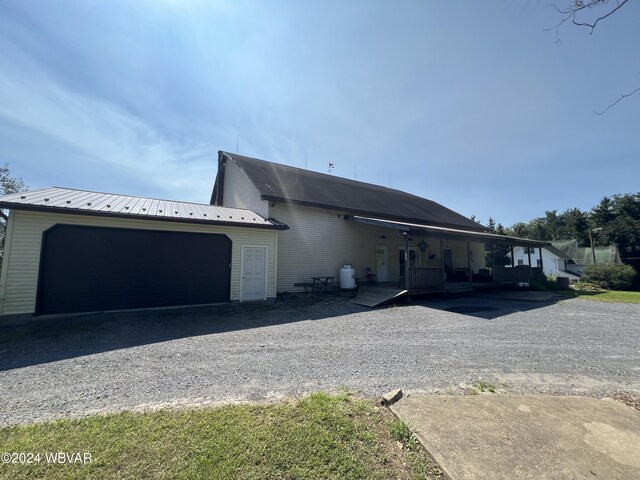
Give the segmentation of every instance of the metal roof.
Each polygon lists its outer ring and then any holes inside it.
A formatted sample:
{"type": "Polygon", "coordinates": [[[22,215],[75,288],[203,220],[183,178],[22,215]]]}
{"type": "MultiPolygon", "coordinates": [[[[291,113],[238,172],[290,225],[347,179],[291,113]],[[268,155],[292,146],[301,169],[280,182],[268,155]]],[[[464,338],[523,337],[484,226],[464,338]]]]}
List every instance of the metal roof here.
{"type": "Polygon", "coordinates": [[[538,247],[543,248],[551,244],[548,242],[507,236],[490,233],[459,229],[441,227],[437,226],[391,221],[383,219],[358,216],[353,216],[353,221],[409,232],[422,232],[444,237],[456,237],[462,239],[471,239],[486,242],[490,241],[499,244],[538,247]]]}
{"type": "Polygon", "coordinates": [[[258,228],[287,229],[287,226],[276,221],[266,219],[251,210],[239,209],[200,204],[148,198],[57,187],[23,192],[0,197],[0,208],[45,211],[55,211],[61,213],[106,216],[115,216],[123,218],[135,218],[205,224],[220,224],[258,228]]]}
{"type": "Polygon", "coordinates": [[[224,190],[224,170],[227,161],[233,161],[241,168],[261,194],[262,199],[331,209],[353,214],[448,227],[479,231],[487,231],[486,227],[434,201],[398,190],[368,183],[353,180],[244,156],[234,153],[219,151],[218,175],[212,196],[211,203],[223,204],[224,190]]]}

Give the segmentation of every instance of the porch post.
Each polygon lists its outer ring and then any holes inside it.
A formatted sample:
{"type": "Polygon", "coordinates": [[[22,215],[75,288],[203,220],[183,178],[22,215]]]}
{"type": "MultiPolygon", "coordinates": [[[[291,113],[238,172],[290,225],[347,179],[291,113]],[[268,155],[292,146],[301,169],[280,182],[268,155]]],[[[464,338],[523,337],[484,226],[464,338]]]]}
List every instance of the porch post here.
{"type": "Polygon", "coordinates": [[[492,279],[492,283],[497,283],[496,279],[495,262],[495,244],[491,242],[491,267],[492,279]]]}
{"type": "Polygon", "coordinates": [[[471,285],[472,283],[472,276],[470,248],[470,244],[469,240],[466,241],[467,253],[468,273],[469,284],[471,285]]]}
{"type": "Polygon", "coordinates": [[[409,249],[408,236],[407,232],[403,232],[405,243],[404,257],[405,261],[404,270],[404,279],[405,277],[404,287],[405,289],[409,289],[409,249]]]}
{"type": "Polygon", "coordinates": [[[531,251],[530,247],[525,247],[527,248],[528,258],[528,264],[530,268],[532,266],[531,261],[531,251]]]}
{"type": "Polygon", "coordinates": [[[440,247],[441,266],[442,274],[442,285],[440,286],[444,287],[445,277],[445,272],[444,257],[443,253],[444,249],[443,244],[443,239],[441,238],[439,239],[440,247]]]}
{"type": "Polygon", "coordinates": [[[514,252],[513,245],[510,245],[511,259],[512,277],[512,279],[515,283],[516,276],[515,269],[514,252]]]}
{"type": "Polygon", "coordinates": [[[543,248],[539,247],[540,266],[541,269],[543,274],[544,274],[543,260],[542,253],[542,249],[543,248]]]}

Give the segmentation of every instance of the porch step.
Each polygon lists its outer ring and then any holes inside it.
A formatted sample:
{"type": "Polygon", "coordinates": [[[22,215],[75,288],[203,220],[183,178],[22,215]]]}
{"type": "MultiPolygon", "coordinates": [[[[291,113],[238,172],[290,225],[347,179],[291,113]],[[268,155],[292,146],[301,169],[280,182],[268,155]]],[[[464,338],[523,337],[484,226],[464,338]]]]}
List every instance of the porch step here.
{"type": "Polygon", "coordinates": [[[357,296],[349,301],[352,303],[365,306],[372,308],[400,298],[408,293],[408,290],[394,288],[390,288],[370,286],[360,286],[357,296]]]}

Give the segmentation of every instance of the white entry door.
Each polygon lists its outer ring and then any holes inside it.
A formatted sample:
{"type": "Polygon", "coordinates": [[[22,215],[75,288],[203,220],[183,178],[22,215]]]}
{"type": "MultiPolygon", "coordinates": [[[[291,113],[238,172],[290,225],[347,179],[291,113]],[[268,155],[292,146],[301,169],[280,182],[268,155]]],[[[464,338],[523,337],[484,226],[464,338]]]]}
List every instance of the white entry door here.
{"type": "Polygon", "coordinates": [[[388,263],[388,246],[376,246],[376,280],[379,282],[384,282],[388,281],[389,270],[388,263]]]}
{"type": "Polygon", "coordinates": [[[242,272],[241,283],[241,301],[262,300],[266,300],[266,282],[267,278],[266,271],[267,247],[242,246],[242,259],[241,268],[242,272]]]}

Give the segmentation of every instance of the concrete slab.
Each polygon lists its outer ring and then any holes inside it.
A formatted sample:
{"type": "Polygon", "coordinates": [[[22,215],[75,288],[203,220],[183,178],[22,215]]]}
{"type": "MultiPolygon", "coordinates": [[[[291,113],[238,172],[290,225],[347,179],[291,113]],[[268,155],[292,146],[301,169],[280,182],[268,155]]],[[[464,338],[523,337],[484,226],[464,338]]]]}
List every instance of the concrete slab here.
{"type": "Polygon", "coordinates": [[[579,397],[478,395],[474,396],[407,396],[391,406],[392,411],[408,424],[438,464],[453,480],[472,479],[640,479],[640,412],[615,401],[579,397]]]}

